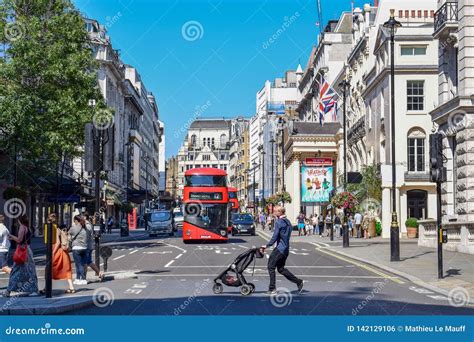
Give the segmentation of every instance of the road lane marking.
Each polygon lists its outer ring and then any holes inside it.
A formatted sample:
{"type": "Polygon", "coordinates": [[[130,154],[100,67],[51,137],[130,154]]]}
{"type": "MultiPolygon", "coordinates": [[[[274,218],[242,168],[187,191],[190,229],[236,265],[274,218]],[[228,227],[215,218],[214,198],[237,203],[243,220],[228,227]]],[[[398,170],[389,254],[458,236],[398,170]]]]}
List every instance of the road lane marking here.
{"type": "Polygon", "coordinates": [[[146,251],[148,252],[143,252],[143,254],[163,254],[161,255],[166,254],[171,254],[174,252],[170,251],[146,251]]]}
{"type": "Polygon", "coordinates": [[[130,255],[135,253],[138,252],[138,249],[136,249],[131,252],[128,254],[130,255]]]}
{"type": "MultiPolygon", "coordinates": [[[[344,279],[386,279],[382,276],[354,276],[322,275],[316,275],[294,274],[297,276],[305,278],[321,278],[323,279],[328,278],[335,279],[339,278],[344,279]]],[[[175,277],[173,278],[180,277],[215,277],[217,274],[139,274],[138,277],[175,277]]],[[[254,274],[254,277],[267,277],[267,274],[254,274]]],[[[279,281],[281,280],[276,280],[279,281]]]]}
{"type": "Polygon", "coordinates": [[[187,251],[184,249],[178,246],[173,245],[165,242],[161,242],[164,244],[171,247],[178,249],[182,251],[182,253],[186,253],[187,251]]]}
{"type": "MultiPolygon", "coordinates": [[[[355,266],[354,265],[338,266],[302,266],[298,265],[296,266],[292,265],[287,267],[292,268],[299,268],[320,269],[331,269],[350,268],[354,268],[355,266]]],[[[226,268],[229,266],[227,265],[222,266],[216,265],[181,265],[177,266],[174,266],[174,268],[226,268]]],[[[262,268],[260,267],[256,267],[255,270],[260,269],[262,268]]],[[[248,271],[251,268],[247,268],[248,271]]]]}
{"type": "Polygon", "coordinates": [[[387,274],[377,270],[376,269],[351,259],[341,256],[335,252],[330,252],[320,247],[315,243],[312,244],[318,247],[315,249],[321,252],[343,261],[353,264],[370,272],[374,273],[382,277],[383,278],[388,279],[396,283],[400,284],[404,284],[405,282],[399,279],[399,277],[395,276],[391,276],[387,274]]]}
{"type": "Polygon", "coordinates": [[[180,254],[176,256],[175,259],[179,259],[183,254],[180,254]]]}
{"type": "Polygon", "coordinates": [[[167,268],[172,264],[173,264],[175,260],[172,260],[163,267],[167,268]]]}
{"type": "Polygon", "coordinates": [[[126,256],[124,255],[120,255],[122,256],[119,256],[113,259],[113,261],[115,261],[124,257],[126,256]]]}

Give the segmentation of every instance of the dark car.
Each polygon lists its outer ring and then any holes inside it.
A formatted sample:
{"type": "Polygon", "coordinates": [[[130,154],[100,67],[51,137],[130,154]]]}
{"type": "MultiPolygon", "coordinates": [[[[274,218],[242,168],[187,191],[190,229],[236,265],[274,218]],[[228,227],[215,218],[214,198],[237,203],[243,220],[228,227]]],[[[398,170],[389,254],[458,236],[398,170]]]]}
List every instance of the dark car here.
{"type": "Polygon", "coordinates": [[[234,214],[232,217],[232,235],[245,234],[249,234],[254,236],[256,234],[254,220],[253,216],[249,214],[234,214]]]}

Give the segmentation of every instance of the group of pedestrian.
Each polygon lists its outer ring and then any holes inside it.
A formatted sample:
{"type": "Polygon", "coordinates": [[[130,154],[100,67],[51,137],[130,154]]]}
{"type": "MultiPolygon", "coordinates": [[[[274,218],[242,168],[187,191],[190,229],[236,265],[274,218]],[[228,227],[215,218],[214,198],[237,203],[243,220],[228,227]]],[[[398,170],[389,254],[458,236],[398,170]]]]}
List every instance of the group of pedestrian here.
{"type": "MultiPolygon", "coordinates": [[[[87,267],[92,268],[102,281],[104,275],[92,261],[92,252],[94,248],[94,236],[93,227],[88,214],[78,215],[74,217],[72,226],[68,229],[64,224],[57,226],[57,215],[53,213],[48,216],[47,223],[53,225],[53,229],[56,233],[53,248],[53,255],[51,267],[53,280],[67,281],[66,294],[72,294],[76,292],[74,285],[87,285],[86,277],[87,267]],[[76,273],[74,282],[72,275],[72,264],[70,254],[72,252],[76,273]]],[[[0,214],[0,264],[1,270],[9,275],[8,287],[2,296],[8,297],[13,293],[20,295],[36,296],[46,292],[38,289],[38,279],[32,250],[30,246],[34,233],[29,224],[27,216],[23,215],[14,221],[10,232],[4,223],[5,217],[0,214]]]]}
{"type": "MultiPolygon", "coordinates": [[[[313,214],[308,217],[302,212],[299,213],[296,220],[298,231],[298,236],[316,235],[328,237],[332,229],[336,238],[342,237],[343,233],[343,227],[344,219],[343,214],[332,214],[331,211],[327,211],[326,215],[322,214],[313,214]]],[[[368,227],[369,227],[369,220],[367,215],[363,216],[361,213],[357,212],[354,216],[350,215],[346,216],[346,221],[349,233],[350,236],[360,238],[371,238],[368,227]]]]}
{"type": "Polygon", "coordinates": [[[266,212],[260,212],[258,216],[258,222],[260,226],[261,226],[263,230],[268,229],[269,231],[273,231],[275,222],[276,220],[276,216],[272,213],[267,214],[266,212]]]}

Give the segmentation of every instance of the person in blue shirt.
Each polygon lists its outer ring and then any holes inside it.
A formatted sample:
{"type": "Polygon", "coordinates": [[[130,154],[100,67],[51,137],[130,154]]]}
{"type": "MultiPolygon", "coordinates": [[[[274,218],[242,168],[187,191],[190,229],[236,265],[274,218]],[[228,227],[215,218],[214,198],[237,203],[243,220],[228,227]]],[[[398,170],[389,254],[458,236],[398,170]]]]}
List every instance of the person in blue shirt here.
{"type": "Polygon", "coordinates": [[[286,211],[283,206],[275,206],[274,213],[277,218],[275,224],[273,236],[266,246],[262,246],[262,250],[263,250],[272,246],[276,243],[276,247],[271,254],[268,261],[268,270],[270,278],[269,290],[268,290],[267,294],[272,295],[277,294],[276,287],[276,270],[290,281],[296,284],[299,292],[301,292],[303,288],[303,280],[298,278],[285,268],[285,264],[289,254],[289,243],[292,231],[292,226],[290,222],[286,217],[285,213],[286,211]]]}

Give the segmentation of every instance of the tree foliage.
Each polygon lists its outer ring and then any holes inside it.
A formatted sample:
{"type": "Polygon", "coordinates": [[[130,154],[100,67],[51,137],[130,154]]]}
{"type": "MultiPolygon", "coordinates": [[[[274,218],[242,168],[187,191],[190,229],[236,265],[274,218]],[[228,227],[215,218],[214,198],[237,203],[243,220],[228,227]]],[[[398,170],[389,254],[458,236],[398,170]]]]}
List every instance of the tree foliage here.
{"type": "Polygon", "coordinates": [[[376,165],[367,165],[362,168],[361,173],[363,178],[361,183],[357,184],[348,184],[348,191],[352,193],[357,199],[360,203],[367,199],[373,199],[380,202],[382,199],[382,186],[381,176],[376,165]]]}
{"type": "Polygon", "coordinates": [[[78,154],[84,141],[84,125],[92,120],[92,113],[88,100],[93,99],[98,101],[99,106],[103,107],[102,97],[98,88],[96,73],[98,67],[93,57],[87,32],[82,17],[69,0],[2,0],[0,4],[0,128],[0,143],[5,153],[12,154],[14,149],[20,159],[34,164],[39,161],[38,165],[53,168],[65,156],[70,158],[78,154]]]}

